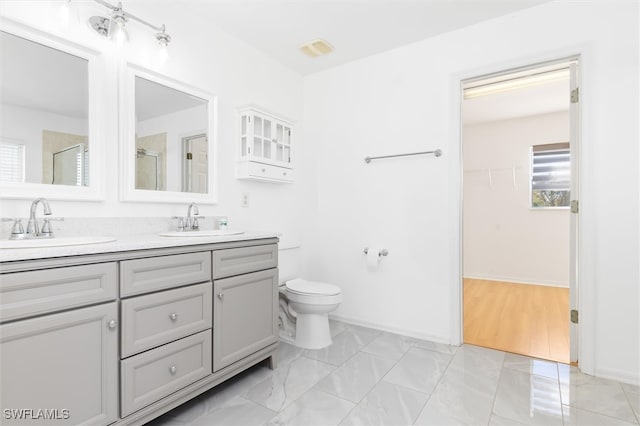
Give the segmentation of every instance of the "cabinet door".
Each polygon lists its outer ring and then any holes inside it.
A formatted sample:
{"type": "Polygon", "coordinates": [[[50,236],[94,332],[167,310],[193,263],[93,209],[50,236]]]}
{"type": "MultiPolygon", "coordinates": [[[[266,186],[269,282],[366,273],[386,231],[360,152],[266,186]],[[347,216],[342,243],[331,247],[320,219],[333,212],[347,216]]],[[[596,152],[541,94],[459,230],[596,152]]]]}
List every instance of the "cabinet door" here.
{"type": "Polygon", "coordinates": [[[214,372],[277,341],[277,291],[278,269],[272,269],[214,281],[214,337],[213,352],[214,372]]]}
{"type": "Polygon", "coordinates": [[[117,388],[118,366],[117,342],[118,338],[117,313],[117,302],[6,324],[0,326],[1,404],[2,420],[8,424],[72,425],[79,424],[106,425],[117,420],[117,388]]]}

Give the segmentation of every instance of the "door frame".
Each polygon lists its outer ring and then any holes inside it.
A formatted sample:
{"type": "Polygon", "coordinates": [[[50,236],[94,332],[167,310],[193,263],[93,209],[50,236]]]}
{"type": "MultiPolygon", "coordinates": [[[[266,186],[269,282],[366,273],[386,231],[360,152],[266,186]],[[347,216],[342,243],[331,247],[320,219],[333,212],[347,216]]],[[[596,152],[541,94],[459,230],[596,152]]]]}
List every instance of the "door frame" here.
{"type": "Polygon", "coordinates": [[[453,219],[451,233],[452,238],[450,271],[452,279],[450,298],[451,303],[450,344],[458,346],[463,343],[463,233],[463,167],[462,148],[463,126],[462,119],[463,83],[469,80],[542,65],[549,63],[572,60],[578,60],[580,65],[580,113],[581,119],[579,124],[580,146],[577,160],[580,165],[578,179],[580,186],[577,196],[572,195],[572,199],[580,200],[580,217],[576,231],[579,237],[575,249],[577,256],[575,268],[580,278],[580,291],[578,295],[578,305],[580,309],[580,326],[578,332],[578,345],[577,352],[581,370],[589,374],[594,374],[595,366],[594,316],[595,312],[594,281],[595,247],[593,231],[594,213],[589,196],[589,189],[593,187],[593,181],[590,177],[594,157],[589,142],[589,133],[586,124],[590,115],[589,90],[591,86],[591,78],[589,71],[593,56],[593,47],[591,43],[560,50],[538,54],[466,70],[451,75],[451,137],[449,146],[450,186],[450,214],[453,219]]]}

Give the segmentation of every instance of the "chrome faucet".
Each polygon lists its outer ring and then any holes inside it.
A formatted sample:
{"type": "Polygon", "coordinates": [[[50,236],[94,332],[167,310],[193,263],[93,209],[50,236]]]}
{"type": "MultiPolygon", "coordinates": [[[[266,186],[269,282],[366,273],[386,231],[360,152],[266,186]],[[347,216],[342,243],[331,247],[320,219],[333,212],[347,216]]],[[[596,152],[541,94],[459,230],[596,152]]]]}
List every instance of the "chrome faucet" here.
{"type": "Polygon", "coordinates": [[[205,216],[199,216],[199,212],[197,204],[193,201],[188,207],[187,213],[187,217],[173,216],[172,219],[177,219],[177,231],[181,232],[194,231],[199,231],[199,226],[198,219],[205,219],[205,216]]]}
{"type": "Polygon", "coordinates": [[[53,233],[51,232],[51,228],[48,220],[46,218],[42,231],[42,235],[36,218],[36,211],[38,203],[42,203],[44,211],[44,215],[52,215],[48,201],[44,198],[38,198],[33,201],[31,205],[30,211],[30,215],[27,226],[26,232],[27,238],[31,238],[40,236],[45,236],[52,237],[53,233]]]}
{"type": "Polygon", "coordinates": [[[185,219],[185,230],[198,230],[199,228],[198,220],[194,216],[199,214],[198,206],[195,202],[191,202],[189,206],[187,211],[187,215],[185,219]],[[194,215],[192,217],[192,210],[194,215]]]}

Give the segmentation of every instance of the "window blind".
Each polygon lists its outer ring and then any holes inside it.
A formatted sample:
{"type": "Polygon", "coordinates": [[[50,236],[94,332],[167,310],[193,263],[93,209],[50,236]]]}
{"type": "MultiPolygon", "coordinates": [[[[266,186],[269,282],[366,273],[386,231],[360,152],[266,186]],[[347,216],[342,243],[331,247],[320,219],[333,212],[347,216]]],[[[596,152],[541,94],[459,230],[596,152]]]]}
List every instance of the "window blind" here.
{"type": "Polygon", "coordinates": [[[569,143],[559,143],[555,144],[537,145],[532,147],[532,190],[569,191],[571,182],[571,168],[569,143]]]}
{"type": "Polygon", "coordinates": [[[23,144],[2,141],[0,144],[0,181],[5,182],[25,182],[25,148],[23,144]]]}

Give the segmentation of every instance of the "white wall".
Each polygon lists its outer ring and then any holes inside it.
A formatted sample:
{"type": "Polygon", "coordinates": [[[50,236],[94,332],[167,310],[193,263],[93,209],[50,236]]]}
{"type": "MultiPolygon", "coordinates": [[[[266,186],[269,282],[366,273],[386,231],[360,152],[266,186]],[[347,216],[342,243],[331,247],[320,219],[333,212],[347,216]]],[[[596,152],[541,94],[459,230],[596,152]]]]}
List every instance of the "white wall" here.
{"type": "Polygon", "coordinates": [[[0,108],[0,122],[3,126],[0,130],[0,136],[25,144],[25,181],[33,183],[42,183],[42,168],[43,130],[48,130],[86,136],[88,132],[86,119],[72,117],[10,105],[2,104],[0,108]]]}
{"type": "MultiPolygon", "coordinates": [[[[119,202],[117,174],[118,154],[118,66],[127,60],[156,72],[218,96],[218,111],[217,118],[219,201],[217,205],[200,207],[200,213],[206,216],[227,215],[232,228],[281,231],[294,240],[298,239],[301,232],[301,219],[305,212],[296,202],[303,196],[303,187],[308,179],[303,162],[296,164],[297,181],[289,186],[243,181],[235,179],[237,149],[236,108],[249,104],[255,104],[294,119],[301,119],[302,101],[302,78],[272,59],[267,57],[245,43],[213,27],[207,22],[170,2],[163,2],[161,7],[152,2],[140,0],[124,2],[124,9],[155,24],[164,23],[172,38],[169,61],[160,67],[157,61],[157,45],[153,36],[154,32],[134,22],[127,25],[131,41],[120,51],[113,44],[89,30],[86,17],[106,12],[104,8],[92,2],[71,2],[72,14],[70,23],[66,28],[56,19],[61,2],[57,1],[30,2],[3,0],[1,11],[3,16],[101,52],[105,58],[107,70],[103,101],[104,115],[101,121],[105,132],[106,154],[103,163],[106,190],[105,199],[100,202],[51,201],[51,207],[55,215],[75,217],[150,216],[167,217],[186,214],[186,204],[141,203],[119,202]],[[249,208],[241,208],[241,193],[249,193],[249,208]]],[[[23,216],[27,214],[30,200],[3,200],[1,208],[2,216],[23,216]]],[[[304,158],[304,143],[299,139],[294,141],[297,158],[304,158]]],[[[302,133],[301,123],[295,129],[302,133]]]]}
{"type": "Polygon", "coordinates": [[[544,60],[583,53],[582,95],[583,171],[581,195],[581,323],[592,332],[583,336],[580,365],[588,373],[640,383],[640,354],[639,231],[638,110],[638,3],[633,1],[594,1],[590,2],[552,2],[305,77],[305,139],[318,163],[315,224],[308,240],[313,246],[305,265],[309,278],[337,283],[343,287],[344,301],[336,316],[401,332],[447,341],[455,340],[460,321],[450,314],[459,308],[459,300],[452,300],[460,286],[459,213],[460,177],[459,126],[459,80],[544,60]],[[443,147],[444,156],[396,159],[365,164],[363,158],[368,155],[410,152],[443,147]],[[374,273],[364,268],[363,247],[378,243],[389,249],[389,256],[374,273]]]}
{"type": "Polygon", "coordinates": [[[532,209],[530,198],[530,147],[536,145],[569,141],[569,112],[547,114],[463,126],[464,197],[463,220],[463,275],[467,277],[530,284],[537,284],[569,287],[570,254],[569,247],[569,209],[532,209]]]}

